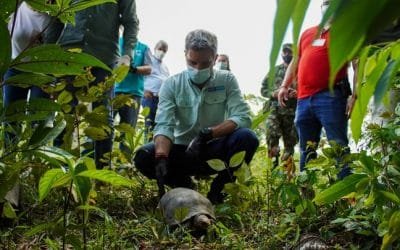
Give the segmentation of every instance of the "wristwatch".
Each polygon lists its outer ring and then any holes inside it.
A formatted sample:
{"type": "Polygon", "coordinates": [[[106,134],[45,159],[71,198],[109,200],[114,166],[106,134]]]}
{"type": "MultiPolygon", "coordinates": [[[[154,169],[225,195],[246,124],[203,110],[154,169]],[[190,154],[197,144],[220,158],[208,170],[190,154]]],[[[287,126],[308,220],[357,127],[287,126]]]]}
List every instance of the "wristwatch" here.
{"type": "Polygon", "coordinates": [[[137,67],[135,66],[131,66],[129,70],[129,71],[133,73],[137,73],[137,67]]]}

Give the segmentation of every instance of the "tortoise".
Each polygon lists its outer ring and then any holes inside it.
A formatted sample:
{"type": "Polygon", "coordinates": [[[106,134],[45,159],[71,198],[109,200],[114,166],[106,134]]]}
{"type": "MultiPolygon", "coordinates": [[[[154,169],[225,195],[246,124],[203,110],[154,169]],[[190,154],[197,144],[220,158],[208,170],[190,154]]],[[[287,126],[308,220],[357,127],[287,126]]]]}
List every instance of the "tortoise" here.
{"type": "Polygon", "coordinates": [[[195,230],[204,230],[211,225],[215,218],[214,210],[213,206],[209,200],[197,191],[191,189],[179,187],[170,190],[162,196],[159,202],[159,207],[168,225],[173,226],[186,225],[195,230]]]}

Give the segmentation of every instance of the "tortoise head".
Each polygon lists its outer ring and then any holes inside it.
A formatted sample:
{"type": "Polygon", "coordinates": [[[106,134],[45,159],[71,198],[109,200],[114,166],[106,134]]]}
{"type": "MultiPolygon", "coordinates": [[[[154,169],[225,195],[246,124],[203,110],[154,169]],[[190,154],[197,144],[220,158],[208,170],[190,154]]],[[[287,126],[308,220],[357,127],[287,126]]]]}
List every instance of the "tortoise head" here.
{"type": "Polygon", "coordinates": [[[212,223],[212,219],[210,219],[207,215],[203,214],[197,214],[199,215],[195,215],[193,219],[193,225],[194,229],[201,230],[207,229],[212,223]]]}

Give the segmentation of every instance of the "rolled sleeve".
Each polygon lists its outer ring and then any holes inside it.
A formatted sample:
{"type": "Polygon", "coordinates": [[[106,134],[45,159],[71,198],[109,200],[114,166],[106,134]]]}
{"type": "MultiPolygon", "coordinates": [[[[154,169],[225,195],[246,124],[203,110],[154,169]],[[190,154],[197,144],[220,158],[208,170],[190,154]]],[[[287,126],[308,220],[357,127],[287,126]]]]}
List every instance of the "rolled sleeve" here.
{"type": "Polygon", "coordinates": [[[162,86],[159,93],[159,102],[156,116],[155,121],[156,125],[154,131],[154,136],[161,135],[168,137],[173,143],[174,141],[175,114],[176,106],[174,94],[173,90],[170,86],[174,83],[167,80],[162,86]]]}
{"type": "Polygon", "coordinates": [[[119,11],[121,15],[121,23],[124,27],[124,31],[123,35],[124,41],[123,50],[125,55],[127,55],[131,56],[131,51],[133,51],[137,41],[137,37],[139,26],[139,21],[137,17],[136,10],[136,4],[134,0],[120,0],[119,3],[119,11]]]}
{"type": "Polygon", "coordinates": [[[229,75],[230,79],[229,80],[230,84],[226,86],[228,90],[227,93],[228,96],[227,101],[227,120],[230,120],[237,124],[238,128],[249,128],[251,125],[250,109],[248,104],[244,100],[240,90],[236,79],[233,75],[229,75]]]}

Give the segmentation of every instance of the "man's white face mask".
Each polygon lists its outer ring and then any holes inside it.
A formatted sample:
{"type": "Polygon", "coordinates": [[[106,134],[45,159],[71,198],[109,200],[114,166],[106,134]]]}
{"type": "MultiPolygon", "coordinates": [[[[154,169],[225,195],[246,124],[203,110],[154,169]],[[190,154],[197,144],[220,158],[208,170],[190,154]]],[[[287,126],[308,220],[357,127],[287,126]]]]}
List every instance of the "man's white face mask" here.
{"type": "Polygon", "coordinates": [[[154,55],[157,59],[162,60],[164,58],[165,54],[166,53],[162,50],[155,50],[154,55]]]}

